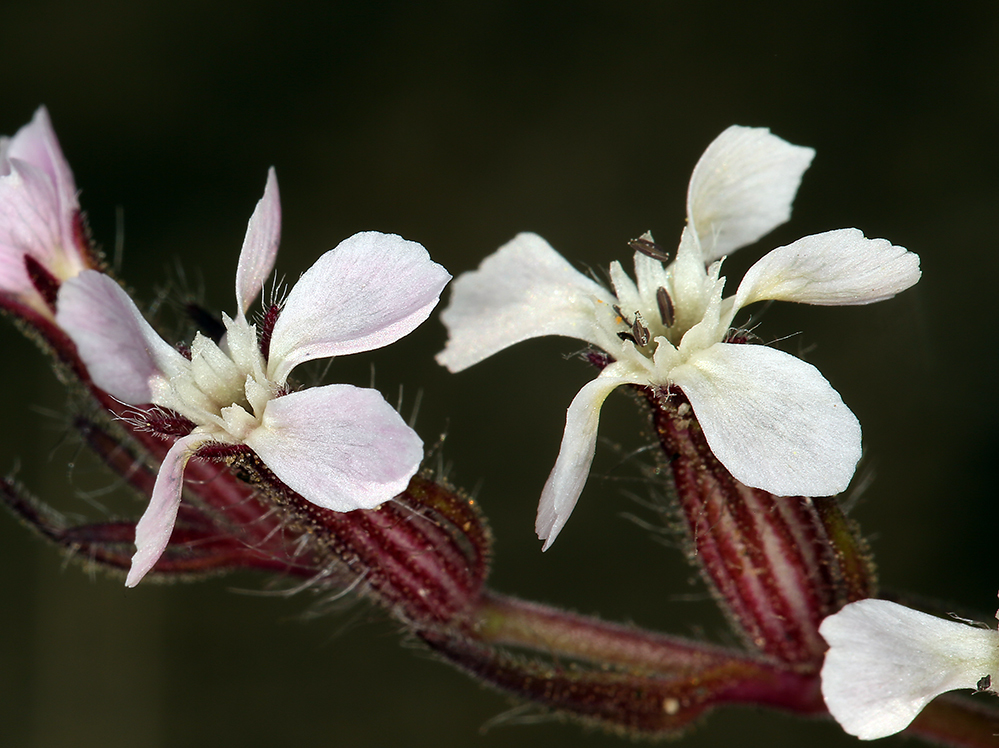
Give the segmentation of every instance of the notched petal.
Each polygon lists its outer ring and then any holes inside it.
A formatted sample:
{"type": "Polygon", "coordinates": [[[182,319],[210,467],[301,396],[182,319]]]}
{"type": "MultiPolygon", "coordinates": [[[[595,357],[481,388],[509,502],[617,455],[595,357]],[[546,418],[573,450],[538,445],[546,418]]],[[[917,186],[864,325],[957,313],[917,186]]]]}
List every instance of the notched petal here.
{"type": "Polygon", "coordinates": [[[702,249],[704,262],[709,262],[754,242],[788,220],[791,213],[791,206],[803,176],[816,153],[813,149],[793,145],[770,133],[769,129],[732,126],[727,129],[710,144],[695,166],[688,189],[687,206],[688,222],[694,227],[702,249]]]}
{"type": "Polygon", "coordinates": [[[737,308],[762,300],[781,300],[818,305],[860,305],[886,300],[915,284],[920,278],[919,259],[917,255],[884,239],[868,239],[856,228],[831,231],[805,237],[786,246],[775,249],[759,260],[745,275],[736,295],[737,308]]]}
{"type": "Polygon", "coordinates": [[[848,485],[861,455],[861,429],[857,419],[817,369],[791,355],[760,345],[719,343],[692,355],[688,361],[669,372],[673,383],[680,387],[689,401],[713,453],[739,482],[781,496],[828,496],[842,492],[848,485]]]}
{"type": "Polygon", "coordinates": [[[311,502],[325,508],[342,512],[377,506],[402,492],[418,469],[423,457],[422,441],[377,391],[340,383],[298,391],[268,402],[260,427],[246,435],[245,442],[285,484],[311,502]]]}
{"type": "Polygon", "coordinates": [[[821,672],[823,697],[832,715],[848,733],[864,740],[881,738],[904,730],[926,705],[939,694],[955,689],[976,688],[982,677],[999,675],[999,633],[936,617],[884,600],[867,599],[852,603],[823,621],[819,631],[830,646],[821,672]]]}
{"type": "Polygon", "coordinates": [[[292,369],[304,361],[377,349],[396,341],[413,330],[429,316],[450,276],[442,266],[432,261],[423,246],[394,235],[363,231],[347,239],[321,257],[295,284],[274,327],[270,343],[268,377],[282,385],[292,369]]]}
{"type": "Polygon", "coordinates": [[[188,367],[189,362],[161,338],[146,321],[130,298],[113,279],[95,271],[87,270],[63,283],[58,296],[56,320],[73,341],[94,383],[114,397],[132,405],[152,402],[151,381],[155,377],[169,378],[188,367]]]}
{"type": "Polygon", "coordinates": [[[600,285],[577,270],[541,237],[532,233],[522,233],[485,259],[477,270],[464,273],[452,284],[451,299],[441,318],[450,333],[446,348],[437,355],[437,362],[454,372],[462,370],[520,341],[548,335],[559,335],[576,338],[599,346],[601,342],[594,305],[605,304],[609,310],[616,302],[614,296],[600,285]]]}

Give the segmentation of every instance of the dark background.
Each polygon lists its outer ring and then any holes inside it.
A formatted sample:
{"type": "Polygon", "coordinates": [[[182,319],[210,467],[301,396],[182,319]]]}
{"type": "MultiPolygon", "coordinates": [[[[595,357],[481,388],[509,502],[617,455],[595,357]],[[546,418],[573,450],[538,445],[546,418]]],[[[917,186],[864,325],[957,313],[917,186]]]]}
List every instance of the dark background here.
{"type": "MultiPolygon", "coordinates": [[[[869,308],[773,307],[760,332],[820,367],[864,425],[866,456],[853,485],[865,488],[854,511],[875,549],[884,585],[942,598],[990,617],[996,604],[994,452],[997,446],[995,321],[996,217],[999,212],[999,4],[871,2],[344,2],[338,3],[4,2],[2,133],[13,134],[42,102],[48,106],[99,242],[114,248],[118,206],[124,214],[124,276],[147,303],[165,288],[203,288],[207,304],[232,311],[235,263],[245,227],[271,164],[278,168],[285,232],[277,269],[293,280],[322,252],[359,229],[391,231],[421,242],[454,274],[469,269],[520,230],[535,230],[583,268],[630,257],[624,241],[650,228],[665,246],[680,237],[688,175],[702,149],[729,124],[760,125],[818,151],[787,225],[726,263],[731,285],[763,251],[810,233],[852,225],[920,253],[925,278],[901,298],[869,308]]],[[[249,574],[190,585],[122,587],[120,580],[90,579],[10,519],[0,515],[0,712],[4,746],[534,746],[623,745],[622,740],[555,722],[481,728],[510,705],[420,652],[401,645],[393,624],[363,605],[307,620],[311,597],[251,597],[265,582],[249,574]]],[[[500,590],[666,631],[728,641],[731,637],[678,552],[621,515],[655,516],[628,496],[650,493],[636,478],[645,457],[621,458],[644,444],[642,421],[626,397],[612,397],[605,408],[594,476],[558,543],[544,556],[532,531],[536,500],[557,452],[566,406],[592,371],[562,356],[579,348],[573,341],[543,340],[518,346],[459,375],[448,375],[431,360],[445,333],[435,318],[397,346],[333,363],[336,381],[377,384],[393,402],[401,386],[407,406],[423,391],[418,428],[427,443],[446,431],[455,481],[477,492],[497,535],[493,584],[500,590]]],[[[0,465],[73,517],[142,509],[81,457],[64,424],[64,396],[40,356],[8,324],[0,332],[5,410],[0,465]]],[[[713,714],[684,745],[852,745],[836,726],[745,709],[713,714]]]]}

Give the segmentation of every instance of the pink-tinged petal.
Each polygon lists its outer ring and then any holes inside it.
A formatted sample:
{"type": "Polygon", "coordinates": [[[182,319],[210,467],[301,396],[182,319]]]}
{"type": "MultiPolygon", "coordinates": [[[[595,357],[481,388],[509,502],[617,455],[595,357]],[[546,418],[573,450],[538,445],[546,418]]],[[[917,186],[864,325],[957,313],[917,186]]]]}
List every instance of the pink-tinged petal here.
{"type": "Polygon", "coordinates": [[[135,544],[137,549],[125,582],[127,587],[134,587],[153,567],[163,553],[169,542],[173,530],[181,500],[183,488],[183,474],[187,463],[199,447],[210,439],[202,434],[191,434],[176,440],[165,456],[160,467],[148,507],[136,526],[135,544]]]}
{"type": "Polygon", "coordinates": [[[0,256],[4,267],[0,279],[0,290],[18,292],[30,289],[31,285],[24,267],[24,255],[29,254],[51,270],[57,255],[62,255],[61,219],[58,210],[58,202],[52,182],[40,169],[26,162],[16,161],[10,163],[10,171],[0,178],[0,256]]]}
{"type": "Polygon", "coordinates": [[[809,166],[815,154],[813,149],[793,145],[770,133],[769,129],[732,126],[727,129],[710,144],[695,166],[688,189],[687,210],[689,222],[695,229],[704,254],[704,261],[709,262],[755,241],[789,219],[792,204],[804,172],[809,166]]]}
{"type": "Polygon", "coordinates": [[[150,382],[155,377],[172,377],[189,366],[189,362],[161,338],[142,316],[132,300],[113,279],[95,271],[87,270],[63,283],[58,296],[56,320],[73,341],[95,384],[115,398],[131,404],[144,404],[152,401],[150,382]]]}
{"type": "MultiPolygon", "coordinates": [[[[24,253],[13,249],[8,245],[0,243],[0,293],[16,294],[35,293],[33,286],[27,274],[24,258],[24,253]]],[[[4,197],[0,193],[0,205],[4,197]]]]}
{"type": "Polygon", "coordinates": [[[536,521],[536,531],[539,538],[545,541],[542,551],[550,547],[573,511],[588,477],[596,446],[600,410],[605,399],[614,389],[633,380],[602,374],[598,378],[584,386],[573,400],[567,411],[566,425],[558,457],[544,488],[539,503],[536,521]]]}
{"type": "Polygon", "coordinates": [[[236,295],[239,314],[244,314],[259,294],[266,280],[273,268],[280,241],[281,227],[281,210],[279,193],[275,170],[272,166],[268,171],[265,190],[250,219],[239,258],[236,275],[236,295]]]}
{"type": "Polygon", "coordinates": [[[418,469],[423,457],[422,441],[377,391],[339,384],[335,384],[295,392],[268,402],[261,426],[250,433],[245,441],[281,481],[311,502],[325,508],[342,512],[377,506],[402,492],[418,469]]]}
{"type": "MultiPolygon", "coordinates": [[[[8,142],[5,155],[7,159],[16,159],[32,165],[46,175],[53,185],[56,212],[60,217],[61,236],[68,252],[74,236],[72,221],[75,214],[79,209],[77,198],[77,192],[71,169],[62,152],[46,109],[43,105],[37,109],[31,122],[20,129],[8,142]]],[[[5,165],[0,165],[0,174],[6,174],[5,165]]]]}
{"type": "Polygon", "coordinates": [[[866,599],[846,605],[842,610],[822,621],[820,632],[830,646],[821,672],[823,696],[831,714],[846,732],[863,740],[872,740],[894,734],[906,728],[925,706],[938,695],[951,690],[975,688],[982,677],[991,676],[993,685],[999,678],[999,633],[936,617],[884,600],[866,599]]]}
{"type": "Polygon", "coordinates": [[[576,338],[598,345],[602,342],[597,322],[596,306],[603,303],[610,308],[616,301],[610,292],[574,268],[539,235],[523,232],[485,259],[477,270],[462,274],[453,284],[450,303],[440,318],[449,330],[449,341],[435,359],[453,372],[460,371],[517,342],[539,336],[560,335],[576,338]]]}
{"type": "Polygon", "coordinates": [[[843,492],[849,483],[861,454],[861,430],[858,420],[816,368],[786,353],[760,345],[720,343],[698,353],[669,373],[672,380],[687,396],[711,450],[734,477],[745,484],[781,496],[827,496],[843,492]]]}
{"type": "Polygon", "coordinates": [[[915,284],[920,279],[919,256],[884,239],[867,239],[859,229],[841,229],[805,237],[789,245],[775,249],[759,260],[745,275],[738,289],[735,302],[737,309],[760,300],[783,300],[816,305],[859,305],[885,300],[915,284]]]}
{"type": "Polygon", "coordinates": [[[271,341],[268,374],[273,381],[283,382],[294,367],[305,361],[377,349],[393,342],[409,333],[426,319],[437,303],[441,292],[451,277],[443,267],[432,261],[423,246],[395,235],[363,231],[350,237],[322,256],[295,284],[275,325],[271,341]]]}

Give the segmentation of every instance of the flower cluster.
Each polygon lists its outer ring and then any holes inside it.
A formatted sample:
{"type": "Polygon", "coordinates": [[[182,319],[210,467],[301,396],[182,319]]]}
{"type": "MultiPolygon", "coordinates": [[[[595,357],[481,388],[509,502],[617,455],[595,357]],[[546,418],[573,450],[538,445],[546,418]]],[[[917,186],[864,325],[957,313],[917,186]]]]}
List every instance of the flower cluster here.
{"type": "Polygon", "coordinates": [[[918,256],[882,239],[868,239],[856,228],[811,235],[767,254],[748,271],[733,296],[724,297],[723,256],[755,241],[789,218],[792,200],[815,151],[787,143],[767,130],[732,126],[711,143],[694,168],[687,196],[687,221],[672,263],[648,235],[634,242],[635,281],[615,261],[610,268],[612,291],[576,270],[540,236],[522,233],[454,282],[450,304],[442,316],[451,336],[436,360],[456,373],[519,341],[549,334],[578,338],[606,352],[612,360],[593,381],[583,387],[569,407],[560,453],[540,498],[536,528],[547,549],[564,526],[584,486],[594,454],[600,408],[610,391],[627,384],[649,387],[665,398],[675,386],[687,398],[714,454],[738,481],[777,495],[826,496],[846,489],[861,454],[861,426],[837,393],[813,366],[769,346],[739,344],[730,336],[734,318],[741,308],[762,300],[779,300],[820,305],[866,304],[886,299],[914,284],[920,276],[918,256]]]}
{"type": "Polygon", "coordinates": [[[96,385],[125,404],[159,406],[183,419],[186,433],[175,441],[161,465],[149,506],[136,528],[136,552],[126,584],[133,587],[151,569],[169,542],[182,496],[184,466],[201,449],[214,444],[244,445],[254,451],[283,483],[313,503],[339,512],[375,507],[404,490],[423,458],[422,441],[378,392],[339,383],[295,391],[288,384],[289,373],[302,362],[377,349],[409,333],[429,316],[450,276],[419,244],[376,232],[359,233],[323,255],[297,282],[262,336],[245,315],[272,269],[280,237],[280,209],[276,177],[271,169],[265,191],[250,220],[236,270],[236,317],[222,316],[226,332],[219,342],[199,333],[186,356],[159,337],[121,287],[107,275],[87,270],[61,284],[56,321],[69,334],[96,385]]]}
{"type": "Polygon", "coordinates": [[[536,529],[547,550],[561,531],[583,490],[594,457],[601,403],[619,386],[642,391],[676,499],[677,529],[689,543],[688,553],[745,646],[718,646],[618,625],[493,593],[487,587],[492,537],[475,503],[445,480],[419,471],[423,441],[377,391],[345,384],[299,388],[291,375],[304,362],[373,350],[401,339],[428,318],[451,277],[421,245],[387,233],[358,232],[321,256],[278,301],[250,313],[275,265],[281,231],[281,208],[274,169],[249,221],[235,272],[235,311],[179,346],[161,337],[115,278],[106,274],[87,237],[74,181],[43,107],[15,136],[0,139],[0,304],[56,358],[62,376],[124,422],[114,429],[87,413],[74,424],[111,469],[150,499],[141,519],[71,527],[9,479],[0,481],[0,499],[42,535],[95,564],[128,571],[126,586],[134,586],[154,568],[164,577],[246,568],[286,574],[323,590],[346,583],[383,607],[438,656],[515,697],[634,736],[673,737],[712,707],[728,703],[776,706],[805,715],[828,711],[849,733],[867,741],[905,730],[962,745],[986,745],[999,730],[999,711],[986,719],[954,705],[911,723],[936,695],[956,689],[990,690],[999,673],[999,633],[876,599],[876,571],[862,537],[833,495],[847,488],[861,454],[861,425],[816,368],[757,339],[736,321],[740,311],[762,300],[851,306],[885,300],[913,285],[921,275],[917,255],[853,228],[810,235],[764,254],[727,297],[721,267],[727,254],[753,243],[789,219],[794,198],[815,153],[758,128],[730,127],[710,144],[692,171],[679,247],[671,255],[647,233],[632,242],[634,274],[613,261],[606,285],[578,271],[537,234],[521,233],[456,282],[443,318],[450,338],[436,360],[456,373],[524,339],[554,334],[580,339],[601,352],[586,357],[601,370],[570,403],[559,453],[539,501],[536,529]],[[191,460],[225,461],[223,468],[191,460]]]}

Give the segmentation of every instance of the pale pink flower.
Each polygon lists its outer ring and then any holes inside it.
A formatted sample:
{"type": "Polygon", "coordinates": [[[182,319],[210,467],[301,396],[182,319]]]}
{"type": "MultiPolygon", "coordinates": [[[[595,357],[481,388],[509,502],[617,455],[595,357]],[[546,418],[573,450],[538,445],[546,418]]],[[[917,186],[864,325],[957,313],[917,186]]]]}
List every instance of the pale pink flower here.
{"type": "Polygon", "coordinates": [[[429,316],[450,276],[420,245],[393,235],[370,232],[356,234],[321,256],[291,289],[273,329],[266,357],[262,352],[256,328],[245,316],[273,266],[280,235],[280,208],[276,177],[271,169],[265,191],[250,220],[236,270],[236,317],[222,316],[227,333],[218,344],[199,333],[192,342],[190,360],[161,338],[117,283],[108,276],[89,270],[64,283],[59,294],[57,322],[72,338],[96,385],[120,400],[135,405],[152,404],[175,411],[196,425],[190,434],[177,439],[162,462],[149,506],[136,528],[136,552],[126,584],[133,587],[154,565],[169,541],[181,499],[185,464],[202,446],[217,442],[249,446],[282,482],[311,502],[336,512],[375,507],[403,491],[422,461],[422,441],[377,391],[339,383],[290,392],[287,381],[290,372],[302,362],[381,348],[409,333],[429,316]]]}

